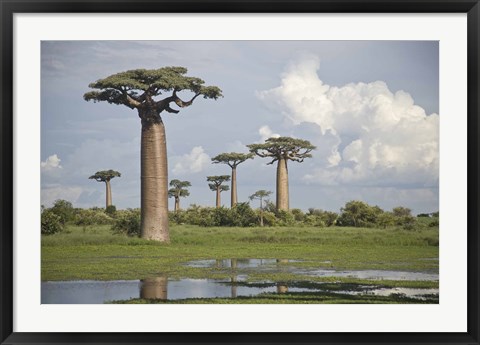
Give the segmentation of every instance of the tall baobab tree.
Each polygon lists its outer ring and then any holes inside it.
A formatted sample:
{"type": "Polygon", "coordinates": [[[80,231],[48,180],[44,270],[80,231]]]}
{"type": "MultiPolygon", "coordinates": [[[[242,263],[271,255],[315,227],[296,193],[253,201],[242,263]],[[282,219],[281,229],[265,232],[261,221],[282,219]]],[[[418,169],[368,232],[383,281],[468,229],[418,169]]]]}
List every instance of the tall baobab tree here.
{"type": "Polygon", "coordinates": [[[185,188],[191,186],[191,183],[188,181],[181,181],[177,179],[173,179],[175,180],[170,181],[170,186],[173,187],[168,190],[169,197],[173,197],[175,201],[174,210],[176,212],[180,210],[180,197],[186,197],[190,195],[189,191],[185,188]]]}
{"type": "Polygon", "coordinates": [[[270,191],[262,190],[258,190],[253,194],[249,196],[249,199],[252,200],[256,199],[260,200],[260,226],[264,227],[263,216],[263,199],[267,197],[273,193],[270,191]]]}
{"type": "Polygon", "coordinates": [[[276,138],[269,138],[262,144],[253,144],[247,145],[251,152],[261,157],[265,157],[273,159],[268,164],[272,164],[277,161],[276,190],[276,206],[277,210],[289,210],[288,170],[287,164],[288,160],[302,163],[306,157],[307,159],[313,156],[309,153],[316,148],[316,147],[306,140],[292,138],[290,137],[280,137],[276,138]]]}
{"type": "Polygon", "coordinates": [[[183,67],[164,67],[157,69],[149,70],[143,69],[131,70],[115,74],[91,83],[89,87],[96,90],[84,94],[84,100],[98,102],[105,101],[112,104],[123,105],[131,109],[136,110],[141,121],[141,237],[148,239],[169,242],[168,214],[168,175],[166,137],[164,124],[160,115],[163,111],[177,114],[179,110],[171,108],[172,103],[181,108],[189,107],[197,97],[202,96],[206,99],[217,99],[222,96],[222,92],[217,86],[204,86],[204,81],[199,78],[187,76],[187,69],[183,67]],[[182,91],[193,94],[189,101],[183,101],[178,94],[182,91]]]}
{"type": "Polygon", "coordinates": [[[233,208],[237,203],[237,183],[236,174],[237,166],[242,163],[249,159],[253,159],[254,154],[250,153],[247,154],[243,153],[237,153],[231,152],[233,153],[223,153],[216,156],[212,159],[212,163],[220,163],[227,164],[232,169],[231,178],[231,207],[233,208]]]}
{"type": "Polygon", "coordinates": [[[226,175],[222,175],[218,176],[207,176],[207,182],[213,182],[208,184],[211,190],[216,192],[216,207],[219,208],[221,207],[221,198],[220,193],[224,191],[228,191],[229,187],[225,185],[222,185],[222,183],[230,180],[230,176],[226,175]]]}
{"type": "Polygon", "coordinates": [[[121,173],[117,171],[111,170],[107,170],[105,171],[98,171],[93,175],[89,177],[89,179],[93,179],[97,181],[98,182],[104,182],[106,186],[106,208],[107,208],[112,205],[112,198],[110,180],[114,178],[115,177],[121,177],[121,173]]]}

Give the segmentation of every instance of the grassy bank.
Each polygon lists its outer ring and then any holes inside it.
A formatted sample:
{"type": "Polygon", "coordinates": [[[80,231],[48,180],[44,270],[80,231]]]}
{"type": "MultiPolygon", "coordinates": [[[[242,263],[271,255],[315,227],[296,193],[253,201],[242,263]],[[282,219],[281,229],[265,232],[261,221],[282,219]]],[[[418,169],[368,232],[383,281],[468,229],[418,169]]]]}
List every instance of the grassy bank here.
{"type": "MultiPolygon", "coordinates": [[[[172,243],[168,245],[117,235],[112,235],[108,226],[94,226],[85,228],[69,225],[65,233],[42,237],[42,280],[77,280],[81,279],[114,280],[140,279],[164,274],[171,278],[228,278],[228,272],[214,268],[198,268],[186,266],[189,261],[204,259],[222,259],[241,258],[284,259],[305,260],[294,264],[305,267],[323,267],[341,270],[371,269],[438,272],[438,228],[430,228],[414,231],[388,229],[342,228],[337,227],[327,228],[306,227],[298,228],[281,227],[277,228],[205,228],[185,225],[171,227],[172,243]]],[[[264,275],[252,273],[250,279],[263,279],[272,278],[264,275]]],[[[281,277],[288,280],[293,277],[281,277]]]]}

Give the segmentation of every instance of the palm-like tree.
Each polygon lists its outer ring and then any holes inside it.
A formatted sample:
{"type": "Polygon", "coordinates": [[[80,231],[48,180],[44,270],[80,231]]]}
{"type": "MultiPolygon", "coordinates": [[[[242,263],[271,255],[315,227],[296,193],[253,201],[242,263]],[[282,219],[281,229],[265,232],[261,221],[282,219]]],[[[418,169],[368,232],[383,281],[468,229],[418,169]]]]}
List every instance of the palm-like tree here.
{"type": "Polygon", "coordinates": [[[263,190],[258,190],[248,198],[251,200],[257,199],[260,200],[260,226],[264,227],[263,216],[263,199],[267,197],[273,193],[270,191],[263,190]]]}

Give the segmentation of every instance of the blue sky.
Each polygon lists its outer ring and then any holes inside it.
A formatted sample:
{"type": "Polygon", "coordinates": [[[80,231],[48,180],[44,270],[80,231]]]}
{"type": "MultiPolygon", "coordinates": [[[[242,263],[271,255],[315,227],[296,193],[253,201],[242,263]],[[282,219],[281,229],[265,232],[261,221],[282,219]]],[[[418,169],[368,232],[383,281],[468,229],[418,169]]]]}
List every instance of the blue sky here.
{"type": "MultiPolygon", "coordinates": [[[[183,208],[193,203],[214,206],[215,195],[208,187],[205,176],[229,174],[228,165],[211,164],[211,157],[223,152],[247,152],[245,145],[278,135],[307,139],[317,146],[312,159],[289,165],[291,207],[305,209],[312,207],[337,211],[349,200],[362,200],[388,210],[400,205],[412,208],[416,213],[438,211],[439,111],[438,42],[406,41],[43,41],[42,45],[41,134],[42,203],[49,207],[55,199],[66,199],[78,207],[104,206],[104,185],[87,178],[97,171],[111,169],[121,171],[122,177],[112,180],[113,202],[118,208],[140,207],[140,122],[136,112],[126,107],[102,103],[85,102],[82,97],[91,82],[117,72],[139,68],[157,68],[165,66],[185,66],[189,74],[204,79],[207,85],[220,86],[225,97],[216,101],[200,98],[177,114],[161,114],[166,126],[170,179],[189,180],[192,184],[189,197],[181,200],[183,208]]],[[[265,164],[269,161],[258,157],[238,167],[238,201],[247,201],[249,195],[260,189],[275,191],[275,168],[265,164]]],[[[222,194],[222,204],[229,206],[229,192],[222,194]]]]}

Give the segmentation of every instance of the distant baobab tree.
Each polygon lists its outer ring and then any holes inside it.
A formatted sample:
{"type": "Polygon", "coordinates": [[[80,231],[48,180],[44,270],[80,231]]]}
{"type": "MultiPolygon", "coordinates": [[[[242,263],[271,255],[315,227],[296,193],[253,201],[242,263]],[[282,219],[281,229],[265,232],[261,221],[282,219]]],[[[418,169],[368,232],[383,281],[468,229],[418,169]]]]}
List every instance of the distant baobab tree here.
{"type": "Polygon", "coordinates": [[[218,176],[207,176],[207,182],[213,182],[208,184],[211,190],[216,192],[216,207],[219,208],[221,207],[221,198],[220,193],[224,191],[228,191],[229,187],[225,185],[222,185],[222,183],[230,180],[230,176],[226,175],[222,175],[218,176]]]}
{"type": "Polygon", "coordinates": [[[212,163],[221,163],[226,164],[230,167],[232,171],[231,176],[231,207],[233,208],[237,203],[237,183],[236,174],[237,166],[242,163],[248,159],[253,159],[254,154],[250,153],[247,154],[243,153],[236,153],[233,152],[229,153],[223,153],[216,156],[212,159],[212,163]]]}
{"type": "Polygon", "coordinates": [[[168,190],[169,197],[173,197],[175,201],[174,210],[176,212],[180,210],[180,197],[186,197],[190,195],[189,191],[185,188],[191,186],[191,183],[188,181],[181,181],[177,179],[173,179],[175,180],[170,181],[170,186],[173,187],[168,190]]]}
{"type": "Polygon", "coordinates": [[[106,209],[110,206],[112,205],[112,197],[110,181],[112,179],[115,177],[121,177],[121,176],[120,172],[112,170],[107,170],[105,171],[98,171],[93,175],[89,177],[89,179],[93,179],[97,181],[98,182],[104,182],[106,186],[106,209]]]}
{"type": "Polygon", "coordinates": [[[266,139],[265,143],[259,144],[253,144],[247,145],[251,152],[261,157],[265,157],[273,159],[268,164],[272,164],[277,161],[276,192],[276,210],[289,210],[289,199],[288,176],[288,172],[287,161],[290,160],[296,162],[303,162],[305,158],[310,158],[313,156],[309,153],[316,148],[316,147],[306,140],[292,138],[290,137],[283,137],[273,138],[266,139]]]}
{"type": "Polygon", "coordinates": [[[262,190],[258,190],[253,194],[249,196],[249,199],[252,200],[256,199],[260,200],[260,226],[264,227],[263,216],[263,199],[267,197],[273,193],[270,191],[262,190]]]}
{"type": "Polygon", "coordinates": [[[204,81],[199,78],[187,76],[187,69],[183,67],[165,67],[151,70],[139,69],[117,73],[89,84],[89,87],[96,90],[84,94],[84,100],[98,102],[105,101],[112,104],[128,106],[126,107],[136,110],[141,121],[141,238],[169,242],[168,211],[168,173],[166,139],[164,124],[160,115],[163,111],[176,114],[180,111],[171,107],[172,103],[181,108],[190,106],[197,97],[202,96],[206,99],[217,99],[222,96],[222,91],[217,86],[204,86],[204,81]],[[189,101],[183,101],[178,94],[182,91],[186,91],[193,94],[189,101]]]}

